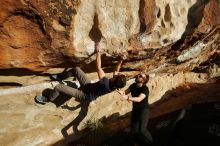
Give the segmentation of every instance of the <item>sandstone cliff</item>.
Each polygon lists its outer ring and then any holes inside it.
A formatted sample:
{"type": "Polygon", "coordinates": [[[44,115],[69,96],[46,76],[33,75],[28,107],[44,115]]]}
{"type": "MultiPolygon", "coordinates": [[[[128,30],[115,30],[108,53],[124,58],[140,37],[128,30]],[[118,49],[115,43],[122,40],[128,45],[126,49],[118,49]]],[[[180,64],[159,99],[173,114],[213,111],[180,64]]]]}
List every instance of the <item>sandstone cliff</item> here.
{"type": "Polygon", "coordinates": [[[150,91],[149,99],[152,106],[152,118],[202,100],[208,101],[220,99],[219,91],[220,38],[220,0],[97,0],[2,0],[0,7],[0,89],[0,145],[14,146],[33,145],[64,145],[67,141],[76,139],[82,134],[78,131],[83,129],[85,122],[94,117],[98,119],[112,119],[107,128],[113,133],[118,130],[128,126],[129,113],[131,109],[131,103],[121,102],[116,93],[109,94],[88,105],[83,105],[81,109],[75,109],[79,103],[72,99],[66,103],[70,109],[57,108],[54,104],[39,105],[34,102],[34,96],[38,95],[46,88],[51,88],[58,83],[49,81],[48,74],[62,71],[62,69],[78,65],[86,71],[91,79],[96,79],[94,46],[95,42],[101,41],[106,50],[103,56],[103,67],[106,72],[110,72],[118,60],[119,55],[125,53],[129,55],[120,71],[128,76],[129,83],[133,82],[132,77],[141,71],[150,74],[151,78],[148,84],[150,91]],[[62,129],[67,132],[66,141],[62,141],[64,134],[60,133],[62,129]],[[74,129],[70,128],[75,125],[74,129]]]}

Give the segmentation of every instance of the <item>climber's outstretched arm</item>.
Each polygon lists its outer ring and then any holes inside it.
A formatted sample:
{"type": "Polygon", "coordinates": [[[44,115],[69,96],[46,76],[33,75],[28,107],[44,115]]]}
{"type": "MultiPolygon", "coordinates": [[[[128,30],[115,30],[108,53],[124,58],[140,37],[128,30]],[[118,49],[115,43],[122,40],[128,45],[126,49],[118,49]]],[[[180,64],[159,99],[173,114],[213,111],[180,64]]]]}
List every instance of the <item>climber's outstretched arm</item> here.
{"type": "Polygon", "coordinates": [[[96,52],[96,65],[98,76],[100,80],[104,77],[105,77],[105,74],[101,66],[101,55],[100,50],[101,52],[100,44],[98,43],[97,42],[95,46],[96,52]]]}
{"type": "Polygon", "coordinates": [[[118,74],[123,63],[123,59],[124,60],[127,58],[126,55],[122,55],[121,57],[120,55],[120,60],[115,68],[114,73],[113,71],[113,76],[118,75],[118,74]]]}

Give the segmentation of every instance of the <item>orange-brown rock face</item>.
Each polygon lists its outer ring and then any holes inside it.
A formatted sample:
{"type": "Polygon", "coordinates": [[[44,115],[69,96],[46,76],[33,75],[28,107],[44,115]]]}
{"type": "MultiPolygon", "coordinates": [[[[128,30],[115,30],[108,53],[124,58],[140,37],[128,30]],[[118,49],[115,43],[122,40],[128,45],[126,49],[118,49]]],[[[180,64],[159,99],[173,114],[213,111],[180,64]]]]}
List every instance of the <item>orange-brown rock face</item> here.
{"type": "MultiPolygon", "coordinates": [[[[95,58],[91,58],[89,62],[82,61],[94,54],[94,43],[101,40],[105,40],[106,51],[111,57],[106,58],[106,65],[116,57],[123,51],[128,51],[130,59],[129,62],[136,60],[149,58],[150,59],[156,61],[155,55],[160,54],[158,57],[165,59],[169,59],[169,57],[163,58],[160,53],[165,51],[159,48],[172,46],[180,39],[184,42],[185,39],[193,38],[193,41],[200,41],[201,37],[211,32],[214,28],[220,24],[220,18],[218,17],[220,9],[218,0],[202,1],[178,1],[174,0],[170,1],[166,0],[162,1],[145,0],[115,1],[117,0],[109,1],[72,1],[68,0],[64,1],[56,1],[52,0],[46,1],[41,0],[37,1],[33,0],[10,0],[3,0],[1,5],[0,26],[0,56],[1,54],[0,65],[0,69],[19,68],[25,68],[36,71],[42,71],[51,67],[62,66],[70,66],[73,64],[89,64],[95,58]],[[138,57],[133,54],[135,50],[144,51],[143,56],[138,57]],[[193,33],[199,35],[193,37],[193,33]]],[[[138,68],[128,64],[128,68],[133,68],[138,71],[138,68]]],[[[179,46],[183,46],[184,43],[179,43],[179,46]]]]}
{"type": "Polygon", "coordinates": [[[25,10],[25,9],[19,1],[4,1],[1,7],[2,12],[1,13],[1,30],[0,39],[1,37],[0,52],[1,56],[0,63],[1,68],[12,68],[16,67],[25,68],[31,68],[36,69],[42,65],[41,59],[39,56],[43,55],[43,49],[42,44],[46,43],[46,38],[37,22],[41,20],[35,20],[36,15],[29,10],[25,10]]]}
{"type": "Polygon", "coordinates": [[[219,13],[220,15],[220,8],[219,1],[211,0],[205,7],[203,12],[202,15],[203,13],[203,18],[201,22],[198,27],[198,30],[203,33],[205,33],[212,29],[216,26],[220,24],[220,18],[218,17],[214,17],[217,16],[219,13]]]}
{"type": "Polygon", "coordinates": [[[71,48],[67,45],[70,43],[69,38],[69,22],[71,21],[66,21],[65,17],[69,17],[75,12],[71,8],[66,5],[62,4],[57,4],[59,8],[60,12],[56,12],[55,7],[52,1],[15,1],[17,0],[10,1],[4,0],[1,5],[1,14],[0,21],[1,25],[0,30],[1,28],[0,39],[1,37],[0,52],[1,56],[0,65],[1,68],[26,68],[32,70],[41,70],[44,68],[48,67],[62,63],[66,59],[61,59],[72,55],[67,53],[67,49],[71,48]],[[61,25],[62,21],[66,23],[61,25]]]}

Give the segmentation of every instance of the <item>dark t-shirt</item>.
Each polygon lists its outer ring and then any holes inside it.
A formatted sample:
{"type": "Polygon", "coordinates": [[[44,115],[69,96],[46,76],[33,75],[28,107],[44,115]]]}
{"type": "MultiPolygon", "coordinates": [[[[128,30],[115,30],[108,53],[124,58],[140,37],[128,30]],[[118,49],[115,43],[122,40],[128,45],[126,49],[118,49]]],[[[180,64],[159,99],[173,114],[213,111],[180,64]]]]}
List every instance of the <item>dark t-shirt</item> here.
{"type": "Polygon", "coordinates": [[[99,96],[101,96],[105,94],[109,93],[113,90],[110,89],[109,83],[109,79],[107,77],[103,77],[102,79],[94,83],[90,83],[85,85],[82,89],[85,94],[86,92],[86,98],[90,100],[94,100],[95,99],[99,96]]]}
{"type": "Polygon", "coordinates": [[[146,97],[140,102],[133,102],[133,108],[147,108],[149,107],[148,98],[149,94],[149,90],[147,86],[145,85],[141,86],[143,87],[138,87],[136,83],[133,83],[133,84],[129,86],[129,89],[131,92],[132,97],[137,97],[142,93],[146,95],[146,97]]]}

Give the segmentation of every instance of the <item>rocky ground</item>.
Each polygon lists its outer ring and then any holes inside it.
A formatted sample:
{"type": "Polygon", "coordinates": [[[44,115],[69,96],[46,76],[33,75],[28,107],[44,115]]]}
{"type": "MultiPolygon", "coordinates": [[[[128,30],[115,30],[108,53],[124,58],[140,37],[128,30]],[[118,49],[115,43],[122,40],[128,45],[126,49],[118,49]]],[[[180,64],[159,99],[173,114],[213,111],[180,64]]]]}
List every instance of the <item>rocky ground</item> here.
{"type": "MultiPolygon", "coordinates": [[[[85,128],[86,122],[96,119],[101,119],[104,121],[106,128],[110,132],[107,134],[112,134],[121,129],[126,128],[129,124],[129,112],[131,109],[131,103],[124,101],[125,102],[120,101],[117,93],[109,94],[100,98],[92,103],[79,105],[80,104],[73,99],[67,101],[63,100],[59,100],[55,102],[44,105],[37,104],[33,98],[37,95],[41,95],[44,90],[51,87],[59,83],[48,81],[49,77],[35,77],[31,76],[25,78],[29,78],[30,84],[21,87],[1,89],[1,107],[1,145],[7,144],[8,145],[29,145],[31,140],[33,145],[50,145],[56,143],[53,145],[63,145],[68,142],[78,138],[83,135],[84,131],[76,132],[85,128]],[[13,141],[10,140],[13,136],[13,141]]],[[[213,78],[214,79],[207,81],[207,74],[185,73],[179,73],[174,75],[168,74],[159,74],[151,78],[148,84],[150,91],[150,95],[149,100],[151,104],[151,119],[182,108],[190,104],[199,102],[200,101],[210,101],[219,99],[219,87],[219,81],[213,78]]],[[[15,77],[10,77],[8,81],[15,80],[15,77]]],[[[90,77],[94,79],[96,75],[91,74],[90,77]]],[[[134,81],[131,79],[128,84],[134,81]]]]}

